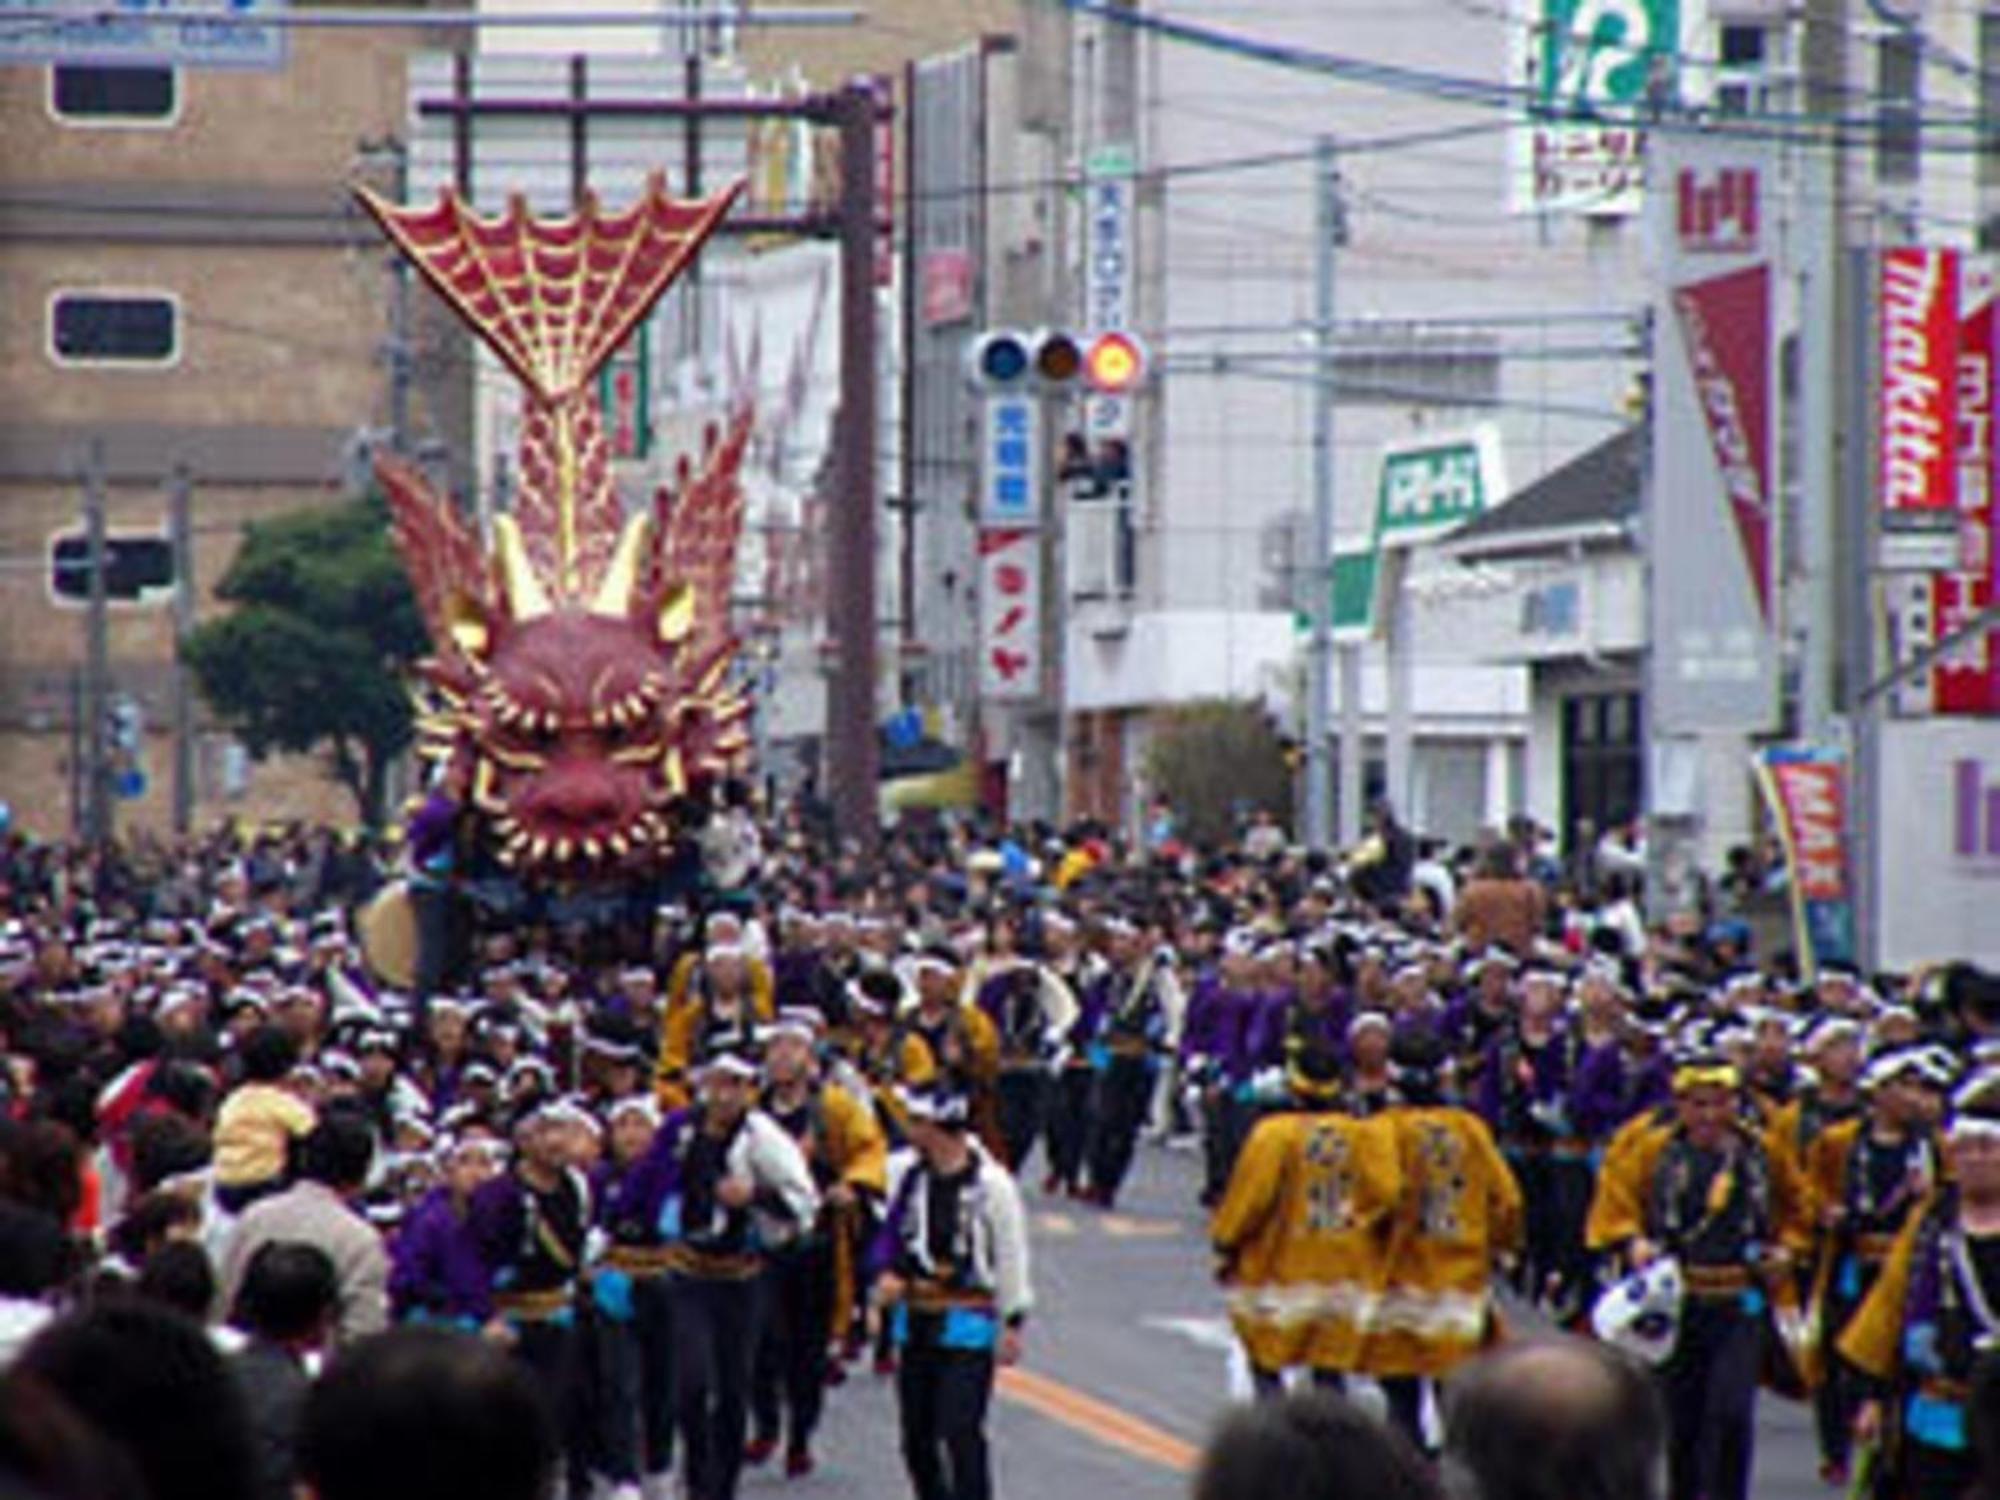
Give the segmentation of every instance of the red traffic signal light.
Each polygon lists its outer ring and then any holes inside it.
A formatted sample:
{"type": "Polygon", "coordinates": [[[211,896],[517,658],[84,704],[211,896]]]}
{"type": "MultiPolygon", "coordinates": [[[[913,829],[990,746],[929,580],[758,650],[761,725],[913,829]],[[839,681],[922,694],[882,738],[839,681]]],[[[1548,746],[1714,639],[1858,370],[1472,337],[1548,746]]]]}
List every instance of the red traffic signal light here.
{"type": "Polygon", "coordinates": [[[1144,380],[1148,363],[1144,347],[1135,336],[1124,332],[1113,331],[1100,334],[1094,339],[1084,357],[1083,372],[1085,381],[1094,392],[1104,395],[1125,395],[1137,388],[1144,380]]]}

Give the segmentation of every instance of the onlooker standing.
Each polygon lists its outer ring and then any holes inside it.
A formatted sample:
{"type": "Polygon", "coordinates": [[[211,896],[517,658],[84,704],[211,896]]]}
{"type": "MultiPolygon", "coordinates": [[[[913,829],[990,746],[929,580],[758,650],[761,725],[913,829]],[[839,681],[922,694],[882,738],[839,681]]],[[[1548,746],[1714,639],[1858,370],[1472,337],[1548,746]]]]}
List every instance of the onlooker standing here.
{"type": "Polygon", "coordinates": [[[545,1500],[552,1486],[557,1450],[553,1423],[525,1368],[485,1341],[440,1329],[405,1327],[344,1348],[307,1398],[296,1453],[302,1488],[317,1500],[437,1500],[444,1496],[477,1496],[481,1500],[545,1500]]]}
{"type": "Polygon", "coordinates": [[[1454,912],[1453,925],[1470,950],[1483,952],[1497,944],[1522,959],[1530,956],[1547,923],[1547,894],[1537,882],[1521,875],[1517,852],[1508,844],[1496,841],[1484,852],[1478,874],[1462,889],[1454,912]]]}
{"type": "Polygon", "coordinates": [[[1332,1392],[1315,1391],[1237,1408],[1224,1419],[1207,1445],[1194,1480],[1193,1500],[1381,1500],[1438,1500],[1440,1492],[1428,1469],[1406,1440],[1332,1392]]]}
{"type": "Polygon", "coordinates": [[[305,1362],[329,1341],[338,1308],[337,1270],[324,1252],[310,1245],[272,1241],[258,1251],[246,1269],[236,1319],[249,1340],[231,1359],[231,1368],[243,1400],[253,1435],[258,1500],[292,1500],[296,1486],[295,1445],[312,1378],[305,1362]]]}
{"type": "Polygon", "coordinates": [[[282,1189],[286,1183],[292,1145],[310,1132],[317,1121],[312,1107],[283,1085],[298,1063],[298,1046],[289,1031],[269,1023],[253,1030],[240,1049],[244,1081],[222,1101],[213,1133],[216,1202],[226,1211],[239,1214],[257,1199],[282,1189]]]}
{"type": "Polygon", "coordinates": [[[379,1231],[352,1206],[365,1184],[374,1150],[372,1129],[365,1116],[351,1109],[329,1110],[305,1140],[301,1152],[302,1180],[283,1192],[255,1203],[238,1221],[222,1259],[220,1305],[226,1313],[234,1310],[251,1259],[271,1241],[291,1241],[315,1246],[325,1253],[336,1267],[340,1302],[338,1337],[344,1343],[381,1330],[387,1325],[388,1257],[379,1231]]]}
{"type": "Polygon", "coordinates": [[[1445,1469],[1464,1480],[1463,1500],[1658,1500],[1665,1442],[1665,1414],[1650,1375],[1629,1357],[1603,1344],[1567,1337],[1506,1347],[1466,1367],[1451,1384],[1445,1422],[1445,1469]]]}

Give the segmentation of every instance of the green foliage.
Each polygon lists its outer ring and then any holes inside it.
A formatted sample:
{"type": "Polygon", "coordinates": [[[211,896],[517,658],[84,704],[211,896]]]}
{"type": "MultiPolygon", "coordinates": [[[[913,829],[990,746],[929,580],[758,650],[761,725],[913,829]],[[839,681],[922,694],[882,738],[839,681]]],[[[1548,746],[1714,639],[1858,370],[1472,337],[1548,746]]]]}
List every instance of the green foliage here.
{"type": "Polygon", "coordinates": [[[1172,805],[1181,836],[1199,844],[1217,844],[1233,837],[1243,816],[1259,808],[1272,812],[1282,825],[1290,825],[1293,780],[1283,741],[1259,703],[1210,698],[1167,711],[1147,748],[1146,763],[1149,782],[1172,805]]]}
{"type": "Polygon", "coordinates": [[[370,824],[380,823],[386,769],[412,742],[411,709],[401,683],[402,674],[428,644],[421,617],[392,539],[385,505],[375,499],[296,512],[252,525],[216,593],[233,610],[199,626],[188,642],[189,663],[210,706],[258,759],[277,751],[325,754],[370,824]]]}

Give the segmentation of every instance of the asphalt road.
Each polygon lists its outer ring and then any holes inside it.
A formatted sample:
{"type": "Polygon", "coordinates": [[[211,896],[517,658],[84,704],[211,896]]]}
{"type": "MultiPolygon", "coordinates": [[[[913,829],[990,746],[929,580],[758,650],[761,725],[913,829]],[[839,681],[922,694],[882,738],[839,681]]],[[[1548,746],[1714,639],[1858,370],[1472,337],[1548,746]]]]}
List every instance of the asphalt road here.
{"type": "MultiPolygon", "coordinates": [[[[1022,1369],[1003,1380],[991,1424],[998,1494],[1020,1500],[1173,1500],[1186,1495],[1189,1471],[1206,1433],[1230,1400],[1229,1337],[1209,1271],[1203,1216],[1195,1206],[1196,1160],[1191,1155],[1149,1146],[1142,1151],[1124,1202],[1113,1214],[1048,1198],[1029,1185],[1037,1308],[1022,1369]]],[[[898,1453],[893,1390],[863,1369],[831,1394],[814,1476],[789,1482],[769,1470],[745,1475],[743,1494],[815,1500],[885,1500],[910,1494],[898,1453]]],[[[1766,1395],[1760,1401],[1756,1500],[1826,1500],[1837,1493],[1819,1483],[1808,1410],[1766,1395]]]]}

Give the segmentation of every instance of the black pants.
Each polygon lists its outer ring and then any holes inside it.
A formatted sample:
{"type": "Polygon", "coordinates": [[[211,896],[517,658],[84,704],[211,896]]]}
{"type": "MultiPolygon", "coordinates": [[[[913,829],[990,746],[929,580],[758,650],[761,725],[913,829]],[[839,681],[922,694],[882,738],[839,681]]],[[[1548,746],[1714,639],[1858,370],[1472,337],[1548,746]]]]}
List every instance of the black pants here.
{"type": "Polygon", "coordinates": [[[673,1454],[674,1409],[672,1375],[674,1348],[671,1300],[665,1276],[633,1278],[633,1318],[625,1322],[601,1316],[596,1320],[593,1355],[596,1468],[615,1481],[630,1482],[671,1469],[673,1454]]]}
{"type": "Polygon", "coordinates": [[[1584,1226],[1594,1185],[1588,1160],[1556,1155],[1544,1149],[1510,1149],[1505,1153],[1520,1182],[1525,1205],[1525,1239],[1521,1291],[1538,1304],[1547,1294],[1562,1312],[1564,1300],[1581,1296],[1589,1284],[1588,1253],[1585,1248],[1584,1226]]]}
{"type": "Polygon", "coordinates": [[[1047,1145],[1050,1175],[1059,1186],[1075,1187],[1081,1178],[1086,1148],[1090,1133],[1091,1105],[1096,1075],[1087,1065],[1073,1064],[1063,1068],[1054,1079],[1047,1126],[1047,1145]]]}
{"type": "Polygon", "coordinates": [[[1745,1311],[1736,1299],[1689,1297],[1685,1303],[1680,1336],[1674,1352],[1658,1372],[1669,1420],[1669,1500],[1748,1500],[1754,1450],[1754,1421],[1762,1332],[1761,1320],[1745,1311]]]}
{"type": "Polygon", "coordinates": [[[563,1471],[573,1490],[587,1484],[591,1449],[583,1357],[586,1333],[573,1323],[562,1321],[516,1322],[515,1354],[543,1395],[549,1414],[554,1418],[563,1459],[563,1471]]]}
{"type": "Polygon", "coordinates": [[[1896,1493],[1905,1500],[1964,1500],[1977,1477],[1977,1466],[1970,1452],[1947,1449],[1905,1439],[1901,1447],[1899,1466],[1901,1486],[1896,1493]]]}
{"type": "Polygon", "coordinates": [[[1025,1163],[1044,1127],[1050,1089],[1050,1077],[1039,1065],[1004,1066],[997,1079],[997,1104],[1000,1130],[1009,1168],[1018,1175],[1023,1171],[1025,1163]]]}
{"type": "Polygon", "coordinates": [[[676,1411],[689,1500],[733,1500],[743,1459],[747,1424],[747,1400],[759,1322],[762,1279],[730,1280],[675,1276],[670,1282],[675,1357],[673,1371],[676,1411]]]}
{"type": "MultiPolygon", "coordinates": [[[[1268,1370],[1252,1365],[1250,1371],[1253,1393],[1256,1400],[1262,1401],[1283,1399],[1288,1392],[1283,1370],[1268,1370]]],[[[1339,1394],[1344,1393],[1346,1386],[1345,1376],[1342,1371],[1316,1368],[1309,1372],[1313,1389],[1339,1394]]]]}
{"type": "Polygon", "coordinates": [[[1155,1074],[1146,1056],[1113,1055],[1097,1078],[1089,1150],[1089,1175],[1091,1184],[1107,1203],[1114,1200],[1129,1170],[1151,1098],[1155,1074]]]}
{"type": "Polygon", "coordinates": [[[775,1253],[766,1271],[765,1316],[759,1336],[753,1376],[752,1407],[756,1436],[774,1441],[780,1436],[781,1404],[789,1419],[784,1432],[790,1453],[808,1450],[822,1413],[833,1302],[833,1262],[830,1244],[822,1238],[775,1253]]]}
{"type": "Polygon", "coordinates": [[[992,1486],[985,1422],[994,1381],[995,1363],[992,1352],[942,1349],[914,1339],[903,1347],[897,1385],[904,1461],[917,1500],[990,1500],[992,1486]]]}

